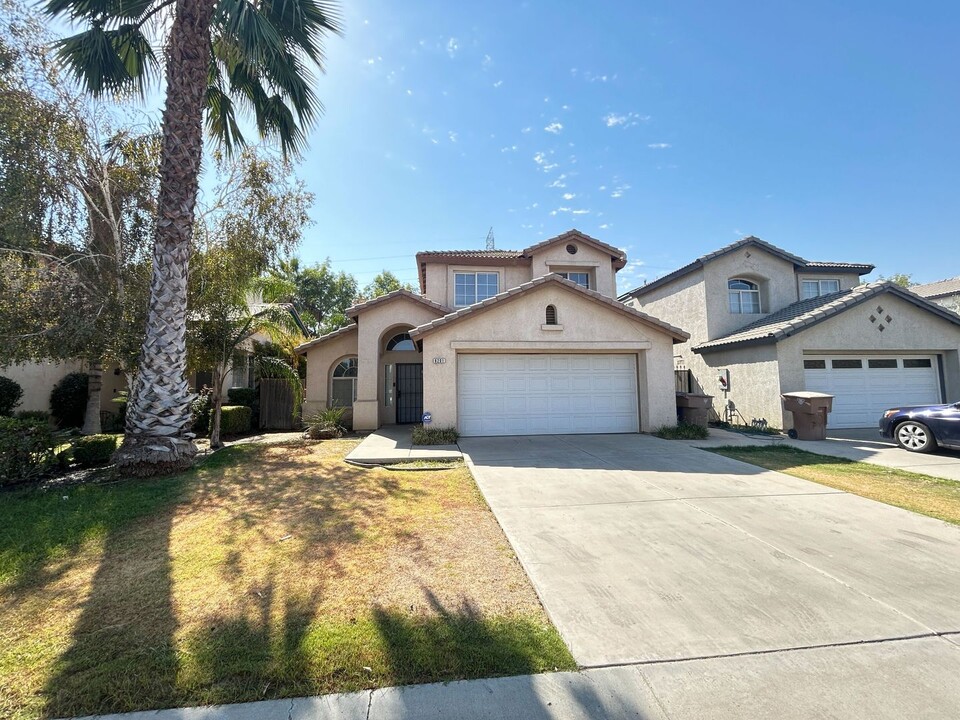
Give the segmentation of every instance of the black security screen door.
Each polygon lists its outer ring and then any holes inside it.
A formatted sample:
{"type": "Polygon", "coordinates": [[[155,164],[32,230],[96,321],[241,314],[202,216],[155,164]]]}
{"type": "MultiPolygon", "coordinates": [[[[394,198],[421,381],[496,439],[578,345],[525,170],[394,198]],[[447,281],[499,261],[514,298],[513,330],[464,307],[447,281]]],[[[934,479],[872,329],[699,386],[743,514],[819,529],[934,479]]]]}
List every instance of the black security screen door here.
{"type": "Polygon", "coordinates": [[[423,414],[423,377],[421,364],[396,364],[396,383],[397,417],[396,422],[400,424],[420,422],[423,414]]]}

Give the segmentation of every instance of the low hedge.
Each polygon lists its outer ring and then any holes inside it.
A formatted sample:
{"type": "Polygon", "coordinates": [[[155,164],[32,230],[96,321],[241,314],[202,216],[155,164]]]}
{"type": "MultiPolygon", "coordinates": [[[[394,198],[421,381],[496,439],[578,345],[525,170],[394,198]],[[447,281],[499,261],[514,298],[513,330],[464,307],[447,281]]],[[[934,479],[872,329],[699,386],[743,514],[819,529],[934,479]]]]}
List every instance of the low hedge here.
{"type": "Polygon", "coordinates": [[[9,484],[30,480],[40,475],[54,462],[52,430],[49,423],[37,420],[0,417],[0,485],[9,484]]]}
{"type": "Polygon", "coordinates": [[[88,468],[108,463],[118,445],[119,436],[103,434],[80,437],[75,443],[73,449],[73,458],[82,468],[88,468]]]}
{"type": "Polygon", "coordinates": [[[456,444],[459,438],[459,434],[455,427],[430,427],[418,425],[413,428],[412,441],[414,445],[445,445],[456,444]]]}
{"type": "Polygon", "coordinates": [[[258,401],[258,389],[242,387],[232,387],[227,390],[227,395],[230,405],[236,406],[241,405],[251,407],[258,401]]]}
{"type": "Polygon", "coordinates": [[[699,425],[681,422],[674,426],[664,425],[656,429],[653,433],[656,436],[665,439],[689,439],[700,440],[709,438],[709,432],[707,428],[699,425]]]}
{"type": "Polygon", "coordinates": [[[249,432],[251,428],[252,411],[250,407],[241,405],[237,406],[228,406],[221,407],[221,418],[220,431],[222,435],[231,435],[249,432]]]}

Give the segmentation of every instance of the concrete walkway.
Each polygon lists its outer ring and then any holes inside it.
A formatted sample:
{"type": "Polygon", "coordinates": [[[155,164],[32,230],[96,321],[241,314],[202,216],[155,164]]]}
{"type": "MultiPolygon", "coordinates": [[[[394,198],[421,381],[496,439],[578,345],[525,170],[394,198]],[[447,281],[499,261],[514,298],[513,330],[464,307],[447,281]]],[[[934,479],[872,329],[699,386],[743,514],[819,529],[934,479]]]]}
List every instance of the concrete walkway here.
{"type": "Polygon", "coordinates": [[[709,438],[705,440],[680,441],[695,447],[707,448],[720,446],[739,445],[759,446],[775,444],[787,445],[814,453],[839,457],[919,473],[950,480],[960,481],[960,452],[942,449],[930,454],[909,452],[898,447],[894,442],[882,439],[875,429],[830,430],[828,439],[820,441],[792,440],[784,436],[772,436],[752,435],[711,428],[709,438]]]}
{"type": "Polygon", "coordinates": [[[463,457],[458,445],[414,446],[412,442],[412,425],[385,425],[368,436],[346,456],[346,460],[363,463],[376,464],[386,464],[424,460],[439,461],[458,460],[463,457]]]}

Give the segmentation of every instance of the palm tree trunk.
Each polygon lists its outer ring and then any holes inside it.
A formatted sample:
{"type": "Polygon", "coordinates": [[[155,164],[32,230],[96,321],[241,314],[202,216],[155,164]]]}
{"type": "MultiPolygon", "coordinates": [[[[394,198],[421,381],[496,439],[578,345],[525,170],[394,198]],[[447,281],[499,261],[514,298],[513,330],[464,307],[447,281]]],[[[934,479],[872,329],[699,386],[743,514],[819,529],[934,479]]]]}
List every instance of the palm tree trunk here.
{"type": "Polygon", "coordinates": [[[216,0],[178,0],[166,54],[166,103],[162,120],[162,149],[157,221],[154,236],[153,273],[151,283],[146,332],[127,413],[124,442],[113,459],[125,473],[142,477],[189,468],[197,451],[191,431],[191,392],[185,376],[186,356],[185,332],[188,267],[203,145],[202,116],[210,63],[210,24],[216,0]]]}
{"type": "Polygon", "coordinates": [[[100,434],[102,430],[100,417],[101,407],[101,397],[103,366],[100,360],[91,360],[87,371],[88,379],[88,396],[83,425],[81,432],[84,435],[100,434]]]}

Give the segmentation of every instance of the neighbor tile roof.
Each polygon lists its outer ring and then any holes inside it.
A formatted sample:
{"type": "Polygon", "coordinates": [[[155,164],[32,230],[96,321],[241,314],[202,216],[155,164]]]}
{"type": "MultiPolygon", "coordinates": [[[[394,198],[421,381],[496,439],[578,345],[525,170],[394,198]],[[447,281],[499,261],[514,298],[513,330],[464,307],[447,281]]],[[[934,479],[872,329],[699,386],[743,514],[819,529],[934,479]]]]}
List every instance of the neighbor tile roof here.
{"type": "Polygon", "coordinates": [[[960,276],[929,283],[910,287],[910,290],[926,298],[933,299],[960,294],[960,276]]]}
{"type": "Polygon", "coordinates": [[[799,268],[816,272],[826,270],[855,272],[861,275],[873,270],[874,266],[869,264],[825,262],[808,261],[801,257],[792,254],[755,236],[748,236],[720,249],[702,256],[688,264],[664,276],[621,295],[620,299],[638,297],[700,268],[709,261],[744,247],[749,246],[759,247],[773,255],[793,264],[799,268]]]}
{"type": "Polygon", "coordinates": [[[457,322],[467,317],[509,300],[547,283],[556,283],[568,290],[580,293],[594,301],[609,306],[614,310],[631,318],[653,326],[671,335],[677,343],[689,339],[689,334],[676,327],[597,292],[583,287],[554,273],[552,273],[532,280],[475,304],[469,306],[419,326],[409,331],[411,337],[421,337],[449,324],[457,322]]]}
{"type": "Polygon", "coordinates": [[[924,309],[932,312],[960,326],[960,316],[945,309],[889,281],[878,281],[842,291],[800,301],[747,325],[735,332],[699,345],[692,350],[699,353],[752,345],[775,343],[882,293],[890,292],[924,309]]]}
{"type": "Polygon", "coordinates": [[[300,345],[295,348],[296,354],[301,354],[311,347],[327,342],[327,341],[347,334],[358,329],[356,324],[352,323],[348,325],[307,342],[300,345]]]}
{"type": "Polygon", "coordinates": [[[352,306],[345,311],[345,315],[352,318],[365,311],[377,305],[395,300],[396,299],[402,297],[422,303],[442,313],[450,312],[450,308],[446,306],[429,299],[424,296],[405,289],[399,289],[394,291],[352,306]]]}
{"type": "Polygon", "coordinates": [[[417,253],[417,256],[450,257],[456,258],[483,258],[508,259],[519,258],[523,256],[523,251],[507,250],[439,250],[421,251],[417,253]]]}

